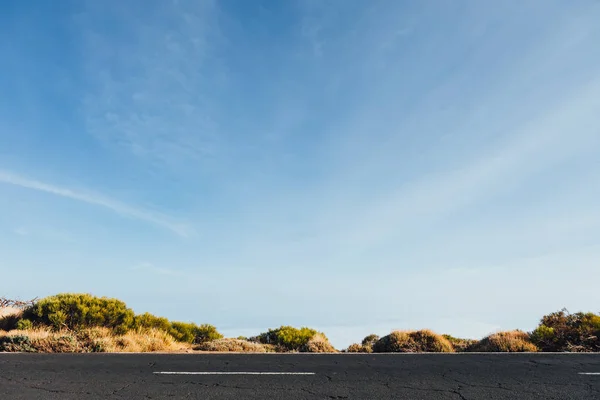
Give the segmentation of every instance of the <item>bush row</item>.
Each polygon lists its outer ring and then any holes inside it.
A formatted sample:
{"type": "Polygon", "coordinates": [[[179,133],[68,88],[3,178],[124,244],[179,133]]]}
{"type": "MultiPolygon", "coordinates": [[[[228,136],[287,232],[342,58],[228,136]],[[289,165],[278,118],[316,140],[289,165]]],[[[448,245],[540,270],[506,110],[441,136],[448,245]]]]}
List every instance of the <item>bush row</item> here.
{"type": "Polygon", "coordinates": [[[375,334],[365,337],[361,344],[353,344],[345,351],[366,353],[377,352],[525,352],[600,352],[600,316],[593,313],[570,313],[566,310],[562,310],[543,317],[535,330],[531,332],[525,332],[518,330],[494,333],[478,341],[474,340],[456,338],[449,335],[440,335],[428,330],[410,331],[396,331],[379,339],[375,334]]]}
{"type": "Polygon", "coordinates": [[[38,301],[18,314],[5,317],[0,322],[0,329],[7,330],[27,330],[39,327],[46,327],[56,331],[71,331],[78,332],[86,329],[100,327],[108,329],[117,335],[123,335],[132,331],[157,330],[167,333],[177,341],[195,344],[222,338],[223,337],[214,326],[207,324],[198,325],[193,323],[183,322],[174,322],[162,317],[158,317],[148,313],[137,315],[121,300],[104,297],[97,297],[87,294],[78,294],[66,293],[48,297],[38,301]]]}
{"type": "MultiPolygon", "coordinates": [[[[207,324],[199,325],[187,322],[176,322],[147,313],[137,315],[120,300],[83,294],[66,293],[44,298],[15,313],[0,317],[0,330],[13,330],[26,331],[38,329],[49,329],[55,332],[81,332],[94,328],[108,329],[114,337],[131,333],[160,332],[169,336],[176,342],[194,344],[198,350],[213,351],[228,351],[254,350],[261,352],[336,352],[324,334],[308,327],[297,328],[289,326],[281,326],[250,338],[224,339],[214,326],[207,324]]],[[[570,313],[565,309],[543,317],[535,330],[531,332],[513,331],[494,333],[481,340],[462,339],[425,330],[413,331],[395,331],[381,338],[376,335],[369,335],[360,342],[352,345],[345,352],[375,353],[380,352],[530,352],[539,351],[562,352],[600,352],[600,316],[593,313],[570,313]]],[[[4,339],[0,349],[15,347],[20,339],[4,339]]]]}
{"type": "MultiPolygon", "coordinates": [[[[45,334],[44,339],[51,337],[43,344],[33,348],[50,348],[46,342],[53,340],[62,343],[64,337],[76,337],[101,328],[109,341],[123,341],[134,333],[153,335],[158,331],[170,336],[174,341],[196,345],[195,349],[209,351],[225,351],[215,349],[229,349],[229,351],[248,351],[252,349],[260,351],[297,352],[336,352],[325,335],[310,328],[297,328],[286,326],[270,330],[250,339],[240,338],[236,340],[224,339],[214,326],[207,324],[199,325],[187,322],[173,322],[165,318],[146,313],[136,315],[125,303],[117,299],[93,296],[89,294],[66,293],[43,298],[28,307],[13,314],[0,318],[0,330],[26,332],[30,331],[45,332],[49,330],[56,333],[52,335],[45,334]]],[[[17,338],[13,335],[3,335],[0,351],[7,351],[20,346],[25,351],[29,348],[28,339],[17,338]]],[[[86,352],[89,346],[77,344],[76,348],[86,352]]],[[[67,348],[59,343],[60,348],[67,348]]],[[[73,343],[81,343],[76,339],[73,343]]],[[[113,349],[115,345],[107,347],[113,349]]]]}

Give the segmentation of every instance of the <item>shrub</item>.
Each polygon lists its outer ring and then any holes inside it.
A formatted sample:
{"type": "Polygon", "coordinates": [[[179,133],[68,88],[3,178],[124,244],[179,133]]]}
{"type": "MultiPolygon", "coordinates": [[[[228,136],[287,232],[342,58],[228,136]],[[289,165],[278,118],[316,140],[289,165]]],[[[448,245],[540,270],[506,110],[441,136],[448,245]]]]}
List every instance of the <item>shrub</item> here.
{"type": "Polygon", "coordinates": [[[512,331],[500,332],[493,334],[470,346],[466,351],[477,352],[537,352],[538,350],[535,344],[531,343],[529,335],[525,332],[516,330],[512,331]]]}
{"type": "Polygon", "coordinates": [[[16,315],[12,314],[14,315],[7,315],[3,317],[0,318],[0,330],[7,331],[9,331],[15,329],[18,322],[22,319],[20,315],[16,315]]]}
{"type": "Polygon", "coordinates": [[[126,307],[125,303],[119,300],[103,297],[97,297],[87,294],[74,294],[66,293],[44,298],[25,310],[24,316],[34,322],[49,326],[56,330],[65,329],[77,330],[92,327],[107,327],[119,333],[123,333],[132,328],[134,323],[134,314],[132,310],[126,307]]]}
{"type": "Polygon", "coordinates": [[[367,351],[367,348],[361,344],[355,343],[353,344],[351,344],[346,350],[346,352],[351,353],[368,353],[372,352],[372,349],[371,347],[370,349],[371,351],[367,351]]]}
{"type": "Polygon", "coordinates": [[[531,341],[537,345],[542,351],[563,352],[563,351],[574,352],[595,352],[600,351],[600,315],[592,313],[583,313],[581,312],[572,314],[563,309],[561,311],[549,314],[542,318],[539,325],[531,334],[531,341]]]}
{"type": "Polygon", "coordinates": [[[138,329],[158,329],[167,332],[169,332],[171,328],[171,322],[167,318],[155,316],[149,313],[143,313],[145,314],[136,315],[134,318],[134,326],[138,329]]]}
{"type": "Polygon", "coordinates": [[[218,339],[216,340],[202,343],[194,347],[194,350],[220,352],[249,352],[258,353],[273,352],[274,350],[273,346],[262,344],[240,339],[218,339]]]}
{"type": "MultiPolygon", "coordinates": [[[[14,329],[17,323],[22,317],[22,310],[16,307],[4,306],[6,307],[0,307],[0,330],[8,331],[14,329]]],[[[0,298],[0,303],[2,303],[2,298],[0,298]]]]}
{"type": "Polygon", "coordinates": [[[374,334],[370,334],[363,339],[361,343],[362,347],[364,348],[364,352],[371,353],[374,345],[380,338],[378,335],[374,334]]]}
{"type": "Polygon", "coordinates": [[[90,328],[78,331],[76,334],[78,340],[82,348],[82,352],[103,352],[114,351],[112,344],[112,333],[109,329],[97,327],[95,328],[90,328]]]}
{"type": "Polygon", "coordinates": [[[376,342],[373,347],[373,352],[379,353],[384,352],[453,352],[454,350],[451,344],[447,339],[440,335],[428,330],[421,330],[417,331],[397,331],[393,332],[389,335],[383,337],[376,342]]]}
{"type": "Polygon", "coordinates": [[[375,344],[380,338],[378,335],[374,334],[370,334],[363,339],[361,343],[364,346],[371,346],[375,344]]]}
{"type": "Polygon", "coordinates": [[[16,336],[0,336],[0,352],[36,352],[36,349],[31,345],[31,341],[29,337],[24,335],[20,335],[16,336]]]}
{"type": "Polygon", "coordinates": [[[338,352],[331,344],[327,338],[321,333],[317,333],[317,334],[310,338],[306,344],[301,347],[301,352],[318,353],[333,353],[338,352]]]}
{"type": "Polygon", "coordinates": [[[264,344],[271,344],[277,346],[286,351],[299,351],[308,344],[309,340],[319,333],[318,331],[305,327],[300,328],[300,329],[289,326],[281,326],[280,328],[274,329],[270,329],[266,332],[259,335],[255,340],[264,344]]]}
{"type": "Polygon", "coordinates": [[[193,323],[177,322],[173,322],[168,332],[178,341],[197,344],[219,339],[223,338],[223,335],[219,333],[215,327],[208,324],[204,324],[199,326],[193,323]]]}
{"type": "Polygon", "coordinates": [[[15,325],[15,329],[20,330],[29,330],[33,328],[33,324],[31,320],[25,319],[19,319],[15,325]]]}
{"type": "Polygon", "coordinates": [[[450,335],[444,334],[443,337],[449,341],[456,352],[463,352],[467,351],[470,347],[474,345],[479,341],[476,341],[478,340],[457,338],[450,335]]]}

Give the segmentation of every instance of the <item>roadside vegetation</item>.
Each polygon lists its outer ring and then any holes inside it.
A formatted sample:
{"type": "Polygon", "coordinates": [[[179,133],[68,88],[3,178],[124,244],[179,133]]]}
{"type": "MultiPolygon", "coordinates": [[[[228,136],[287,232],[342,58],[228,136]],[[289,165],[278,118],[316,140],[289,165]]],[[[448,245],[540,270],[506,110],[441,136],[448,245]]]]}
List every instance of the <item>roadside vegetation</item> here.
{"type": "MultiPolygon", "coordinates": [[[[89,294],[66,293],[25,302],[0,298],[0,351],[7,352],[189,352],[197,351],[214,352],[292,353],[296,352],[319,353],[338,353],[324,333],[307,327],[282,326],[270,329],[253,337],[225,338],[213,325],[174,321],[148,313],[137,314],[123,302],[117,299],[93,296],[89,294]]],[[[537,327],[531,332],[516,330],[493,333],[480,340],[458,338],[445,334],[439,334],[430,330],[394,331],[382,337],[372,334],[342,351],[348,353],[412,353],[433,352],[438,353],[473,352],[600,352],[600,315],[592,313],[570,313],[565,309],[542,317],[537,327]]]]}

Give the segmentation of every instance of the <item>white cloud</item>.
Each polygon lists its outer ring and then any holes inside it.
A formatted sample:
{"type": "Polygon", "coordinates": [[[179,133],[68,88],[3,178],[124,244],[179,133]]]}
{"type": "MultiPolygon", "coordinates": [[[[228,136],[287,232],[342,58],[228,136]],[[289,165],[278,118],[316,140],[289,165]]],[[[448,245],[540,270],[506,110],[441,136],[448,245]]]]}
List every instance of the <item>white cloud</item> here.
{"type": "Polygon", "coordinates": [[[167,229],[183,237],[188,237],[192,233],[191,229],[182,224],[171,221],[167,216],[160,214],[143,210],[101,195],[86,193],[34,180],[6,171],[0,170],[0,182],[12,185],[43,192],[79,201],[93,205],[103,207],[123,216],[150,223],[167,229]]]}

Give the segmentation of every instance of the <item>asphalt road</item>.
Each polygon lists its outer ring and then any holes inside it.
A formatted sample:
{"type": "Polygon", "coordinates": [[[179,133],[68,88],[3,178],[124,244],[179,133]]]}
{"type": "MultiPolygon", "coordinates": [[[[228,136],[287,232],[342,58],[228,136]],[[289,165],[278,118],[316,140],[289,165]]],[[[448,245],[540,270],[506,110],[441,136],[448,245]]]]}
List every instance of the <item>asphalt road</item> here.
{"type": "Polygon", "coordinates": [[[600,354],[398,354],[362,355],[351,354],[329,355],[312,355],[174,354],[6,354],[0,354],[0,399],[232,399],[408,399],[455,400],[494,399],[600,399],[600,354]]]}

